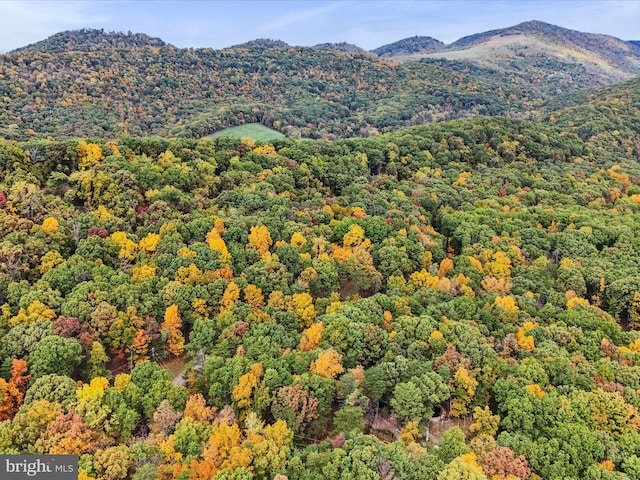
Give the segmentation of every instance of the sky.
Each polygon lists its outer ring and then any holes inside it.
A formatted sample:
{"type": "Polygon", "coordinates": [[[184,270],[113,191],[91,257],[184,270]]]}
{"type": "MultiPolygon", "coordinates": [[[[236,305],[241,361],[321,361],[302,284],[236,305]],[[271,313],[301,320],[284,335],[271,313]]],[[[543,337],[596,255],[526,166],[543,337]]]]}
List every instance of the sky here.
{"type": "Polygon", "coordinates": [[[327,42],[348,42],[369,50],[405,38],[417,35],[431,36],[448,44],[467,35],[510,26],[529,20],[539,20],[579,31],[608,34],[626,40],[640,40],[640,0],[374,0],[338,0],[334,1],[296,0],[261,1],[247,0],[183,0],[80,0],[64,1],[0,0],[0,54],[35,42],[61,31],[84,28],[102,28],[107,31],[146,33],[179,47],[208,47],[220,49],[258,38],[278,39],[297,46],[309,46],[327,42]]]}

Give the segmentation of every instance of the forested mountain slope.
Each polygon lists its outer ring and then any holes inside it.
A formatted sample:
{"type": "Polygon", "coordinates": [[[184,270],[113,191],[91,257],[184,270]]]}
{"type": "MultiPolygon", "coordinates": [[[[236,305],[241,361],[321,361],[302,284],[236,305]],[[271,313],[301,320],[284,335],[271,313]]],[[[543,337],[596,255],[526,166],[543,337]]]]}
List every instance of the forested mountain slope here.
{"type": "MultiPolygon", "coordinates": [[[[636,55],[640,48],[626,43],[627,51],[610,58],[603,53],[622,48],[618,40],[578,33],[550,36],[547,30],[566,32],[560,28],[534,22],[516,36],[512,27],[489,38],[531,35],[559,47],[563,45],[558,38],[571,39],[570,52],[579,37],[580,59],[574,55],[519,54],[497,62],[490,56],[487,61],[476,62],[430,59],[396,64],[346,45],[306,48],[292,47],[278,40],[257,40],[222,50],[202,49],[179,49],[142,34],[122,34],[91,30],[65,32],[30,46],[0,56],[0,136],[15,139],[52,136],[70,138],[77,136],[163,135],[199,138],[237,124],[259,122],[293,137],[332,139],[380,134],[400,127],[475,115],[525,117],[542,112],[549,101],[577,89],[605,84],[637,73],[636,55]],[[586,64],[594,61],[600,71],[586,64]]],[[[438,47],[435,40],[419,36],[388,48],[392,51],[438,47]]],[[[466,53],[489,34],[460,42],[466,53]]]]}
{"type": "Polygon", "coordinates": [[[630,82],[598,103],[599,123],[621,126],[607,133],[613,149],[597,135],[584,134],[581,106],[535,122],[503,118],[473,118],[407,128],[373,138],[335,141],[279,139],[269,144],[229,138],[201,139],[119,138],[0,141],[0,394],[0,452],[71,453],[79,455],[82,479],[387,479],[442,480],[455,478],[582,479],[632,480],[640,470],[640,255],[640,173],[637,125],[620,105],[637,106],[637,83],[630,82]],[[186,387],[176,386],[159,364],[185,354],[204,365],[188,371],[186,387]]]}
{"type": "Polygon", "coordinates": [[[465,37],[449,45],[441,45],[431,51],[412,50],[407,48],[392,48],[396,45],[415,43],[411,38],[374,50],[384,52],[386,56],[397,61],[414,61],[423,58],[440,58],[465,61],[478,65],[493,68],[504,73],[506,79],[510,74],[518,77],[525,75],[532,83],[543,82],[553,79],[559,82],[572,84],[572,89],[607,84],[637,76],[640,72],[640,47],[632,42],[627,42],[611,36],[576,31],[537,21],[530,21],[511,27],[476,34],[465,37]]]}
{"type": "Polygon", "coordinates": [[[631,156],[637,158],[640,151],[640,87],[640,79],[634,79],[611,86],[591,91],[585,91],[563,98],[562,102],[567,107],[552,112],[544,116],[541,120],[553,122],[556,126],[573,131],[586,141],[593,145],[598,145],[607,155],[625,157],[631,156]]]}
{"type": "Polygon", "coordinates": [[[81,50],[90,51],[104,48],[123,49],[141,47],[161,47],[168,46],[165,42],[158,38],[154,38],[142,33],[138,33],[134,34],[130,32],[126,34],[119,32],[111,32],[105,33],[104,29],[83,29],[76,31],[65,31],[51,36],[46,39],[15,50],[11,53],[60,53],[68,50],[72,50],[76,51],[81,50]]]}
{"type": "Polygon", "coordinates": [[[260,42],[223,50],[182,50],[171,47],[133,46],[123,49],[103,47],[87,50],[83,38],[60,53],[20,51],[0,56],[0,90],[5,108],[0,112],[1,134],[9,138],[36,135],[72,136],[76,135],[159,134],[187,136],[202,136],[231,125],[258,121],[292,135],[337,137],[363,135],[376,128],[383,129],[465,114],[507,114],[512,106],[514,111],[520,111],[523,102],[530,102],[524,92],[509,87],[506,93],[498,92],[500,78],[485,70],[441,62],[423,63],[400,67],[388,64],[367,54],[305,48],[280,48],[276,45],[265,46],[260,42]],[[504,101],[511,92],[517,99],[504,101]]]}
{"type": "Polygon", "coordinates": [[[638,72],[640,55],[640,51],[632,43],[607,35],[580,32],[539,21],[529,21],[510,27],[486,32],[465,37],[451,44],[449,48],[458,50],[470,48],[485,43],[492,38],[501,37],[507,38],[522,36],[531,36],[542,40],[559,50],[564,49],[568,52],[573,51],[580,51],[589,56],[598,56],[612,65],[621,69],[638,72]]]}
{"type": "Polygon", "coordinates": [[[110,48],[111,41],[98,41],[89,49],[85,43],[94,41],[95,32],[76,32],[76,44],[67,42],[63,52],[50,53],[51,47],[41,44],[42,51],[21,50],[0,56],[0,90],[4,107],[0,114],[1,134],[9,138],[36,135],[72,136],[77,135],[158,134],[201,137],[226,127],[256,120],[291,135],[338,137],[363,135],[404,125],[473,114],[515,114],[539,98],[541,94],[525,90],[517,85],[502,86],[502,78],[490,70],[439,61],[395,66],[364,53],[345,53],[307,48],[282,48],[279,44],[256,42],[220,51],[132,45],[126,48],[110,48]]]}

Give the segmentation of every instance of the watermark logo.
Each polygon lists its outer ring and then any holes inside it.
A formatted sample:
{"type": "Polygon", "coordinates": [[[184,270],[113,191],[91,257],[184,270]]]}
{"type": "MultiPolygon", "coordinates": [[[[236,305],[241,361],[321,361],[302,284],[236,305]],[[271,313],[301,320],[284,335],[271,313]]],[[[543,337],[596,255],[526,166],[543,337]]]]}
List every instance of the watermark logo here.
{"type": "Polygon", "coordinates": [[[0,479],[5,480],[77,480],[78,476],[78,457],[75,455],[0,455],[0,479]]]}

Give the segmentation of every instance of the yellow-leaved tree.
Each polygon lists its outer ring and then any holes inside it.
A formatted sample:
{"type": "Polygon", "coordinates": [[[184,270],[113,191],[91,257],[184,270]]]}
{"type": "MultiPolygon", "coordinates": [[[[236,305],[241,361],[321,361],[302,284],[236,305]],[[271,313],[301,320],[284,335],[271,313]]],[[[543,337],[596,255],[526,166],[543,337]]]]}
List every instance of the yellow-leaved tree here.
{"type": "Polygon", "coordinates": [[[531,352],[535,351],[535,344],[534,337],[530,335],[525,335],[530,331],[536,328],[537,324],[532,321],[526,321],[523,325],[516,333],[516,337],[518,345],[521,349],[531,352]]]}
{"type": "Polygon", "coordinates": [[[452,416],[459,417],[468,414],[468,406],[476,390],[478,383],[473,372],[461,366],[456,372],[453,379],[453,391],[454,393],[450,412],[452,416]]]}
{"type": "Polygon", "coordinates": [[[254,390],[258,385],[263,374],[263,369],[261,363],[254,363],[252,366],[250,371],[239,378],[238,386],[237,384],[233,390],[233,396],[236,401],[239,408],[247,408],[251,406],[251,397],[254,390]]]}
{"type": "Polygon", "coordinates": [[[304,331],[298,347],[301,350],[305,351],[309,351],[313,350],[317,348],[322,338],[322,333],[324,329],[323,323],[319,322],[313,324],[308,328],[304,331]]]}
{"type": "Polygon", "coordinates": [[[309,293],[303,292],[305,293],[294,294],[292,298],[292,306],[296,315],[299,319],[299,323],[301,327],[309,327],[316,317],[316,312],[313,303],[313,299],[309,293]]]}
{"type": "Polygon", "coordinates": [[[224,266],[230,266],[231,264],[232,258],[228,250],[225,242],[221,236],[225,229],[223,221],[218,218],[214,223],[213,229],[207,234],[206,239],[208,245],[211,250],[218,251],[220,254],[220,263],[224,266]]]}
{"type": "Polygon", "coordinates": [[[436,480],[456,480],[460,479],[471,480],[487,480],[487,476],[484,473],[482,467],[478,464],[476,455],[473,453],[468,453],[457,457],[452,460],[438,476],[436,480]]]}
{"type": "Polygon", "coordinates": [[[124,260],[129,260],[133,259],[137,249],[138,245],[133,241],[127,238],[126,232],[118,231],[111,234],[111,239],[115,241],[120,247],[119,253],[119,257],[124,260]]]}
{"type": "Polygon", "coordinates": [[[30,324],[36,321],[44,320],[45,321],[53,321],[56,317],[56,312],[38,300],[34,300],[26,309],[20,308],[17,315],[9,319],[9,325],[14,326],[20,324],[30,324]]]}
{"type": "Polygon", "coordinates": [[[262,309],[265,303],[263,294],[260,288],[252,284],[248,284],[244,290],[244,298],[246,303],[250,306],[252,310],[256,311],[262,309]]]}
{"type": "Polygon", "coordinates": [[[99,164],[104,157],[102,153],[101,148],[97,144],[80,141],[77,148],[78,154],[78,161],[79,165],[82,170],[89,168],[99,164]]]}
{"type": "MultiPolygon", "coordinates": [[[[511,260],[503,251],[496,251],[491,257],[491,261],[486,262],[483,269],[487,274],[496,278],[509,278],[511,275],[511,260]]],[[[491,252],[484,251],[483,254],[487,255],[491,252]]]]}
{"type": "Polygon", "coordinates": [[[253,462],[256,473],[261,474],[263,478],[286,479],[287,477],[276,475],[272,477],[268,474],[285,468],[287,464],[287,458],[290,452],[294,435],[292,430],[290,430],[284,420],[279,419],[272,425],[267,425],[262,431],[262,438],[258,437],[258,442],[252,442],[251,446],[253,453],[253,462]]]}
{"type": "Polygon", "coordinates": [[[240,290],[235,282],[230,282],[227,286],[220,302],[220,314],[227,310],[231,308],[240,297],[240,290]]]}
{"type": "Polygon", "coordinates": [[[348,232],[344,235],[343,240],[343,244],[346,248],[357,246],[363,243],[365,237],[365,233],[362,227],[356,224],[352,224],[349,228],[348,232]]]}
{"type": "Polygon", "coordinates": [[[147,278],[153,278],[156,273],[156,267],[152,265],[142,265],[133,267],[131,281],[135,282],[143,280],[147,278]]]}
{"type": "Polygon", "coordinates": [[[64,257],[58,252],[53,250],[48,252],[43,256],[42,256],[40,265],[38,267],[39,272],[43,274],[52,268],[60,264],[65,262],[64,257]]]}
{"type": "Polygon", "coordinates": [[[319,375],[324,378],[335,378],[338,374],[343,373],[344,369],[341,364],[342,356],[332,348],[319,354],[317,359],[311,363],[310,369],[310,373],[319,375]]]}
{"type": "Polygon", "coordinates": [[[499,415],[495,415],[494,416],[488,405],[483,408],[476,406],[473,412],[473,416],[474,422],[469,426],[469,431],[477,435],[486,435],[493,436],[497,433],[500,419],[499,415]]]}
{"type": "Polygon", "coordinates": [[[41,227],[43,232],[49,234],[57,233],[59,226],[58,220],[53,217],[47,217],[43,222],[41,227]]]}
{"type": "Polygon", "coordinates": [[[291,243],[291,245],[297,248],[301,248],[306,245],[307,241],[305,237],[299,232],[294,232],[292,235],[290,243],[291,243]]]}
{"type": "Polygon", "coordinates": [[[506,323],[516,323],[518,319],[519,308],[517,305],[513,296],[507,296],[501,297],[497,296],[494,301],[494,305],[497,307],[495,310],[499,315],[501,320],[506,323]]]}
{"type": "Polygon", "coordinates": [[[181,329],[182,324],[181,317],[179,313],[177,305],[173,304],[166,309],[163,322],[160,328],[161,331],[168,330],[168,335],[167,344],[169,352],[174,355],[177,356],[183,353],[184,349],[184,338],[181,329]]]}
{"type": "Polygon", "coordinates": [[[266,226],[255,226],[251,228],[250,233],[248,236],[249,246],[257,251],[260,257],[264,257],[269,253],[269,249],[273,242],[269,231],[266,226]]]}
{"type": "Polygon", "coordinates": [[[139,245],[140,249],[147,253],[154,253],[159,243],[161,238],[158,234],[154,233],[150,233],[144,237],[140,240],[139,245]]]}
{"type": "Polygon", "coordinates": [[[209,463],[212,471],[216,472],[219,469],[231,469],[243,466],[250,466],[252,458],[251,451],[247,448],[242,446],[243,439],[241,430],[237,424],[228,425],[217,420],[213,425],[211,434],[202,454],[203,461],[209,463]]]}

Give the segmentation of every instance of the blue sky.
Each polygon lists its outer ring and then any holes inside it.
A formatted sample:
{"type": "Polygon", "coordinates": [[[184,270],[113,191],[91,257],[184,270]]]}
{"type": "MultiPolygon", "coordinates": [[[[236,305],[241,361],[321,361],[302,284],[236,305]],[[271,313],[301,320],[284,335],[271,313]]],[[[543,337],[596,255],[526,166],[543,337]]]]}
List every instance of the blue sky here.
{"type": "Polygon", "coordinates": [[[571,0],[565,1],[531,0],[460,0],[438,1],[434,0],[304,1],[260,1],[244,0],[228,1],[84,0],[60,1],[0,0],[0,53],[43,39],[59,31],[83,28],[103,28],[107,30],[141,32],[158,37],[179,47],[203,47],[222,48],[257,38],[281,39],[290,44],[311,46],[318,43],[346,41],[370,49],[410,36],[425,35],[450,43],[463,36],[488,30],[510,26],[528,20],[541,20],[568,28],[594,33],[603,33],[627,40],[640,38],[640,0],[571,0]]]}

